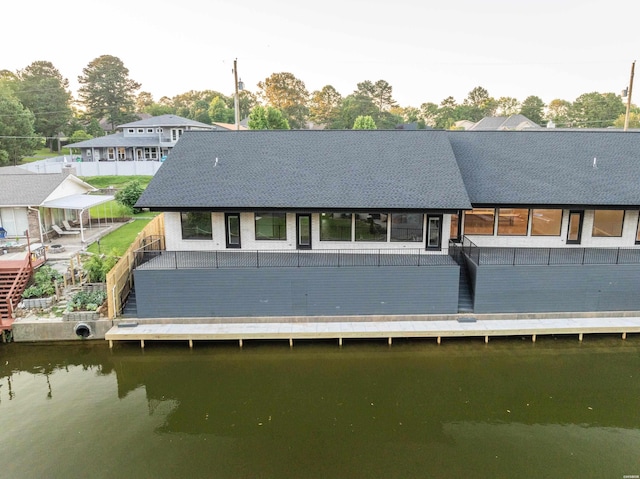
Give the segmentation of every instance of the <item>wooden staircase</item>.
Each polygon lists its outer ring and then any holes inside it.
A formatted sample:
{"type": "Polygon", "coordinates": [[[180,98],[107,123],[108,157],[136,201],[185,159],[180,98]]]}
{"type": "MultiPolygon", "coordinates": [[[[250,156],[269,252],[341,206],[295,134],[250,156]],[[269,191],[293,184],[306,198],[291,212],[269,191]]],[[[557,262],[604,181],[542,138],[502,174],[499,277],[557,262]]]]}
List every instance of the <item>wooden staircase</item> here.
{"type": "Polygon", "coordinates": [[[14,310],[20,301],[23,293],[33,272],[32,267],[27,256],[23,261],[18,260],[6,261],[0,261],[0,331],[10,329],[14,319],[14,310]]]}

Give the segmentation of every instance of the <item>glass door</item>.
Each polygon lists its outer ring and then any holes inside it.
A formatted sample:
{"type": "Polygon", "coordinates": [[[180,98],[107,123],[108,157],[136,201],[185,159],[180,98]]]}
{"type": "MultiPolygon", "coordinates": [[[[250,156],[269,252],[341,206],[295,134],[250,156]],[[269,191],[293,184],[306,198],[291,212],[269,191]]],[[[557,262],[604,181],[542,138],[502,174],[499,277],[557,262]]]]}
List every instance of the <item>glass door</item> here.
{"type": "Polygon", "coordinates": [[[226,242],[226,248],[241,248],[240,223],[240,213],[226,213],[225,216],[226,242]]]}
{"type": "Polygon", "coordinates": [[[581,233],[583,221],[584,211],[569,211],[569,218],[567,238],[566,244],[580,244],[581,240],[581,233]]]}
{"type": "Polygon", "coordinates": [[[442,220],[442,215],[427,215],[427,240],[426,245],[427,249],[432,250],[441,250],[442,220]]]}
{"type": "Polygon", "coordinates": [[[297,249],[311,249],[311,214],[297,214],[297,249]]]}

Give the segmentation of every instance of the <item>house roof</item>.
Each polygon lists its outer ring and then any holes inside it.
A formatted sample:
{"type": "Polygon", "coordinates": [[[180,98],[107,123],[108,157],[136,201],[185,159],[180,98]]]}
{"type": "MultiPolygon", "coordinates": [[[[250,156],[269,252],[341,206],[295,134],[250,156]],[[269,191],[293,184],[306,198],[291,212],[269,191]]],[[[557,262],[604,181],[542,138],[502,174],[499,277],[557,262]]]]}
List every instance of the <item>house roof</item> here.
{"type": "Polygon", "coordinates": [[[152,147],[160,145],[160,140],[157,133],[146,136],[141,135],[129,136],[124,136],[124,133],[119,132],[117,133],[95,138],[67,145],[67,147],[74,148],[128,147],[152,147]]]}
{"type": "Polygon", "coordinates": [[[577,205],[594,206],[640,206],[640,133],[605,130],[595,131],[541,129],[525,131],[470,131],[448,132],[452,147],[460,168],[471,202],[475,205],[538,205],[573,206],[577,205]]]}
{"type": "Polygon", "coordinates": [[[23,169],[21,173],[14,170],[6,173],[4,168],[0,168],[0,206],[7,207],[11,206],[16,207],[37,206],[42,205],[45,200],[65,181],[74,181],[87,186],[87,191],[96,189],[72,175],[64,175],[59,173],[51,174],[37,174],[23,169]]]}
{"type": "Polygon", "coordinates": [[[388,131],[374,130],[352,131],[272,131],[222,132],[187,131],[182,137],[140,198],[136,206],[158,209],[178,209],[201,208],[221,210],[250,208],[255,209],[296,209],[301,210],[362,209],[368,211],[379,209],[466,209],[471,206],[445,131],[388,131]]]}
{"type": "Polygon", "coordinates": [[[187,126],[208,129],[212,129],[211,125],[171,114],[165,114],[144,119],[124,124],[118,125],[117,128],[146,127],[174,127],[187,126]]]}
{"type": "Polygon", "coordinates": [[[528,128],[541,128],[540,126],[530,120],[526,116],[519,114],[511,115],[507,117],[503,116],[499,117],[486,117],[467,129],[468,130],[522,130],[528,128]]]}

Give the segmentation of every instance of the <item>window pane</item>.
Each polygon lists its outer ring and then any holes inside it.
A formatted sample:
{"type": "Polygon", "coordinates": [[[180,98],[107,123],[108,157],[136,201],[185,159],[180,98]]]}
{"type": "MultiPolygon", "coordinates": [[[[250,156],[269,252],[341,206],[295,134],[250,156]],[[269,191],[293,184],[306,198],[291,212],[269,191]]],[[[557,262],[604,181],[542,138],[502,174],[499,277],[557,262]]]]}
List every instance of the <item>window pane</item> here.
{"type": "Polygon", "coordinates": [[[529,209],[502,208],[498,208],[498,235],[511,235],[526,236],[527,233],[529,209]]]}
{"type": "Polygon", "coordinates": [[[389,215],[378,213],[356,213],[355,218],[355,237],[356,241],[368,241],[387,242],[387,216],[389,215]]]}
{"type": "Polygon", "coordinates": [[[208,212],[181,212],[182,234],[182,239],[199,239],[212,240],[212,229],[211,214],[208,212]]]}
{"type": "Polygon", "coordinates": [[[495,211],[491,208],[478,208],[471,211],[466,211],[464,214],[464,231],[465,235],[471,235],[475,234],[480,235],[493,235],[495,211]]]}
{"type": "Polygon", "coordinates": [[[240,218],[239,214],[227,214],[227,247],[239,247],[240,243],[240,218]]]}
{"type": "Polygon", "coordinates": [[[441,233],[441,216],[428,216],[427,227],[427,248],[434,249],[439,249],[441,245],[441,241],[440,237],[441,233]]]}
{"type": "Polygon", "coordinates": [[[639,219],[637,227],[636,239],[636,243],[640,243],[640,217],[639,215],[639,219]]]}
{"type": "Polygon", "coordinates": [[[622,236],[622,230],[624,215],[624,210],[595,210],[594,215],[594,221],[592,233],[592,236],[597,237],[618,237],[622,236]]]}
{"type": "Polygon", "coordinates": [[[255,230],[256,240],[286,240],[286,213],[260,213],[255,215],[255,230]]]}
{"type": "Polygon", "coordinates": [[[416,242],[423,242],[423,214],[391,214],[391,241],[416,242]]]}
{"type": "Polygon", "coordinates": [[[532,221],[531,236],[559,236],[561,232],[562,214],[562,210],[558,209],[532,209],[532,221]]]}
{"type": "Polygon", "coordinates": [[[351,241],[351,235],[352,221],[350,213],[320,213],[320,241],[351,241]]]}

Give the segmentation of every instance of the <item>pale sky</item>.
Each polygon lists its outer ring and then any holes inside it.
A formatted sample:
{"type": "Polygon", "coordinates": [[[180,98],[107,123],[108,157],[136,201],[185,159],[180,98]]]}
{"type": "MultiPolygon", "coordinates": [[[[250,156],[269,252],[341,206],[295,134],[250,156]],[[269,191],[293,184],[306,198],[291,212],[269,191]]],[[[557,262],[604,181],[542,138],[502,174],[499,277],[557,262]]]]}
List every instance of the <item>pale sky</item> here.
{"type": "MultiPolygon", "coordinates": [[[[547,103],[556,98],[572,101],[585,92],[619,93],[629,84],[631,65],[640,55],[640,32],[637,21],[637,0],[384,0],[326,0],[310,2],[302,0],[91,0],[30,0],[3,0],[1,9],[2,15],[0,69],[19,70],[38,60],[50,61],[68,80],[75,95],[82,69],[95,58],[107,54],[121,58],[133,79],[157,100],[193,90],[213,89],[228,95],[234,91],[233,60],[237,57],[239,74],[247,89],[256,92],[256,84],[276,72],[290,72],[303,81],[310,93],[330,83],[344,96],[353,92],[359,82],[385,80],[393,86],[393,97],[402,106],[418,106],[425,102],[438,103],[452,95],[460,104],[474,87],[483,86],[495,99],[506,95],[521,100],[535,94],[547,103]]],[[[636,86],[633,104],[640,104],[640,89],[636,86]]]]}

